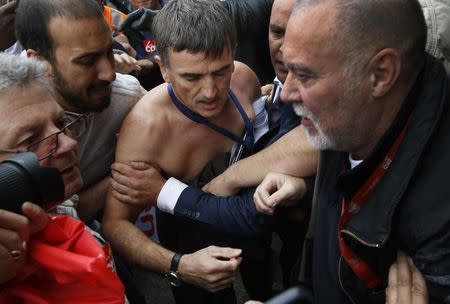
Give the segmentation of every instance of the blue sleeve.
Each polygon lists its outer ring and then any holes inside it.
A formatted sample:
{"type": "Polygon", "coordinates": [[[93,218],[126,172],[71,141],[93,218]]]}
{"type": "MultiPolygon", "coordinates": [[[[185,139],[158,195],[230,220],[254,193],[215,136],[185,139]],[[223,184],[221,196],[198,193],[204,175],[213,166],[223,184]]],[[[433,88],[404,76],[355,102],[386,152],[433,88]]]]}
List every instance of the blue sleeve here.
{"type": "Polygon", "coordinates": [[[241,237],[257,237],[272,230],[275,220],[272,216],[262,214],[257,211],[253,201],[254,188],[242,190],[238,195],[227,197],[216,196],[202,191],[194,187],[187,187],[181,194],[174,209],[174,215],[177,217],[201,222],[208,225],[213,229],[220,232],[241,237]]]}

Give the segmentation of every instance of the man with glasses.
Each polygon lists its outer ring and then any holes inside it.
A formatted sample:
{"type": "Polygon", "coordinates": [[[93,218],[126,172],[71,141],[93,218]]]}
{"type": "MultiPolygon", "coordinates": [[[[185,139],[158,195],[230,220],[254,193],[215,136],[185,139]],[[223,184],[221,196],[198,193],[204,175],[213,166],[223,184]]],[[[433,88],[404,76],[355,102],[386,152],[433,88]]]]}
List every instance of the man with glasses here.
{"type": "Polygon", "coordinates": [[[35,56],[50,63],[58,96],[57,101],[66,112],[69,119],[75,119],[80,115],[86,113],[79,123],[80,133],[77,139],[79,148],[80,168],[84,183],[83,189],[80,193],[79,212],[81,218],[88,223],[97,216],[103,207],[107,188],[109,184],[110,167],[114,159],[116,137],[125,116],[138,99],[144,95],[145,91],[134,77],[115,73],[112,49],[112,39],[110,30],[97,3],[93,0],[83,0],[74,2],[69,0],[51,1],[23,0],[18,7],[16,17],[16,25],[17,37],[26,50],[28,56],[35,56]]]}
{"type": "MultiPolygon", "coordinates": [[[[47,69],[45,64],[38,61],[0,53],[0,101],[2,109],[0,113],[0,160],[6,159],[17,153],[28,151],[35,153],[41,166],[58,168],[64,183],[66,199],[74,195],[82,185],[77,156],[77,143],[71,136],[77,132],[76,125],[83,117],[68,124],[64,112],[56,102],[51,84],[47,80],[47,69]]],[[[22,215],[3,210],[0,213],[0,284],[12,279],[24,267],[26,256],[26,244],[31,234],[41,230],[47,225],[48,218],[45,212],[37,205],[28,202],[22,205],[22,215]]]]}
{"type": "Polygon", "coordinates": [[[66,115],[59,124],[58,126],[60,130],[47,136],[32,143],[26,146],[22,149],[16,149],[0,148],[0,153],[10,153],[14,154],[28,152],[32,152],[38,156],[38,161],[42,161],[50,157],[55,153],[58,148],[59,142],[59,136],[63,133],[71,138],[76,139],[81,135],[80,131],[81,125],[86,118],[86,115],[82,114],[73,119],[69,118],[66,111],[66,115]]]}

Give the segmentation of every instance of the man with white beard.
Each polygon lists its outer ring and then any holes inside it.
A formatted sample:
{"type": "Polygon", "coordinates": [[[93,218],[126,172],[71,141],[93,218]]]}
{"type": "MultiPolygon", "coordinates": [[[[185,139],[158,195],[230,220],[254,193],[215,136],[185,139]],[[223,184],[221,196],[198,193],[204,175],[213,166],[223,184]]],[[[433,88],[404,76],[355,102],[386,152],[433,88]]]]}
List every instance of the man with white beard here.
{"type": "MultiPolygon", "coordinates": [[[[313,145],[322,150],[320,158],[308,238],[305,243],[300,281],[313,288],[315,303],[390,303],[398,297],[407,297],[405,303],[413,303],[414,292],[423,299],[428,288],[430,302],[447,302],[450,291],[450,239],[449,189],[444,182],[450,162],[449,120],[448,107],[450,92],[449,80],[442,63],[425,52],[426,25],[419,1],[304,0],[298,2],[289,20],[283,49],[283,58],[289,70],[281,95],[282,100],[293,102],[313,145]],[[422,273],[427,287],[420,290],[414,288],[396,295],[396,285],[401,284],[405,273],[407,289],[413,275],[417,277],[417,269],[422,273]],[[405,254],[412,258],[409,263],[405,254]]],[[[255,193],[255,203],[261,211],[269,213],[287,198],[296,198],[295,178],[285,175],[273,174],[266,177],[255,193]]]]}

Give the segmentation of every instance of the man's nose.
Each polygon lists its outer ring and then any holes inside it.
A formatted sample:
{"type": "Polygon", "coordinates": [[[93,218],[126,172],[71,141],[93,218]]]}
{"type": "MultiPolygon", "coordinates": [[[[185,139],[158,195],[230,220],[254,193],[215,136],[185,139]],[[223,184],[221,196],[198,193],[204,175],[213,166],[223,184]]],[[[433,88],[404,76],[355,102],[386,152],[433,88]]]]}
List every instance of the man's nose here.
{"type": "Polygon", "coordinates": [[[109,58],[105,57],[99,61],[98,66],[98,79],[104,81],[105,81],[110,83],[114,81],[116,77],[114,65],[114,61],[111,61],[109,58]]]}
{"type": "Polygon", "coordinates": [[[286,103],[294,102],[299,103],[302,101],[301,98],[298,85],[292,75],[292,73],[288,72],[288,74],[281,90],[280,95],[281,100],[286,103]]]}
{"type": "Polygon", "coordinates": [[[211,79],[207,79],[202,85],[202,94],[207,100],[215,99],[217,95],[217,87],[215,82],[211,79]]]}
{"type": "Polygon", "coordinates": [[[59,134],[58,144],[58,148],[57,149],[56,154],[63,154],[71,151],[77,153],[77,141],[63,132],[59,134]]]}

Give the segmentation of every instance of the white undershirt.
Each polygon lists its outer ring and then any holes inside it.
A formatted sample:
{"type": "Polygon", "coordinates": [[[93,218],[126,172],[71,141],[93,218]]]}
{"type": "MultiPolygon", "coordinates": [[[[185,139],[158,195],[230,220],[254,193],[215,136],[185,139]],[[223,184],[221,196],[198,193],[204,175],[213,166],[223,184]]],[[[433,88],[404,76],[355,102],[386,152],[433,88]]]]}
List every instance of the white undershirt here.
{"type": "Polygon", "coordinates": [[[349,160],[351,168],[352,169],[359,165],[363,160],[356,160],[352,158],[351,154],[349,154],[349,160]]]}

